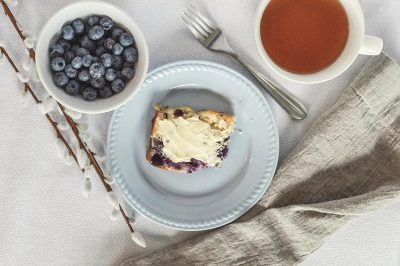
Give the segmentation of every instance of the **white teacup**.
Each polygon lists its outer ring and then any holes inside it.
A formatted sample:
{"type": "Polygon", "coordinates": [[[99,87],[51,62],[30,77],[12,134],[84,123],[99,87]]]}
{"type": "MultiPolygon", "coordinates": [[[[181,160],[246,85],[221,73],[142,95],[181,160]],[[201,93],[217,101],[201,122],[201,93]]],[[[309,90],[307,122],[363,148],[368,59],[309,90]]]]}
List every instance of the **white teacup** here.
{"type": "Polygon", "coordinates": [[[272,61],[272,60],[268,55],[262,43],[260,29],[261,21],[264,11],[271,0],[263,0],[259,6],[257,11],[255,23],[255,33],[257,46],[262,56],[271,69],[283,77],[290,80],[301,83],[320,83],[334,78],[346,71],[355,60],[358,54],[371,55],[378,55],[381,53],[383,45],[383,41],[379,38],[367,35],[365,35],[365,28],[364,15],[361,6],[357,0],[339,0],[343,6],[347,14],[349,22],[349,35],[347,43],[344,50],[341,55],[337,58],[335,62],[326,68],[318,72],[309,74],[298,74],[289,72],[283,69],[272,61]]]}

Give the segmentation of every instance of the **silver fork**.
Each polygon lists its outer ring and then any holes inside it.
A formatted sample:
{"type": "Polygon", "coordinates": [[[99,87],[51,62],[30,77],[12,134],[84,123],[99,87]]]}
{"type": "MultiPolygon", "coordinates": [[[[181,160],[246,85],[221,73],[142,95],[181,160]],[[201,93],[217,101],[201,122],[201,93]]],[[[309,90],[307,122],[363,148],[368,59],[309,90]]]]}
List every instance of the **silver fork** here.
{"type": "Polygon", "coordinates": [[[305,119],[307,115],[307,110],[303,103],[293,95],[284,89],[279,87],[252,66],[243,61],[232,49],[229,45],[225,36],[223,35],[221,30],[212,22],[198,11],[194,6],[190,6],[184,13],[182,17],[186,25],[201,43],[205,47],[210,51],[227,54],[231,56],[252,74],[259,82],[262,86],[275,100],[291,117],[297,120],[305,119]],[[217,39],[224,41],[222,42],[217,41],[217,39]]]}

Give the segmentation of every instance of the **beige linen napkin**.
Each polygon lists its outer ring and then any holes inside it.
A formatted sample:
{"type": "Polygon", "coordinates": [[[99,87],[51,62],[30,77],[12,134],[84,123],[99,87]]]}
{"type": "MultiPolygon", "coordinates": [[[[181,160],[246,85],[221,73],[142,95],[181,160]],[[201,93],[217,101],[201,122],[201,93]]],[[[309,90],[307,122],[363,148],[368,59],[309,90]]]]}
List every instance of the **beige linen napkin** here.
{"type": "Polygon", "coordinates": [[[235,222],[219,229],[149,255],[124,261],[123,266],[141,265],[291,265],[299,262],[323,244],[327,237],[350,220],[362,214],[376,210],[400,198],[400,67],[385,55],[381,55],[370,60],[359,75],[343,93],[335,105],[316,123],[294,151],[288,157],[279,168],[275,177],[265,196],[252,210],[235,222]]]}

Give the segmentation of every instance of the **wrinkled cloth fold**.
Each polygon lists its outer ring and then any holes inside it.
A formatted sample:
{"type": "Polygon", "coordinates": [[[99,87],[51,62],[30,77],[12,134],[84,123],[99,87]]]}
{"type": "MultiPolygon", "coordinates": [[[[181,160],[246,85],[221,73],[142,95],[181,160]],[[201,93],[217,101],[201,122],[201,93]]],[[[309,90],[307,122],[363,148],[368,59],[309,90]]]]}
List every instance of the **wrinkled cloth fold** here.
{"type": "Polygon", "coordinates": [[[343,92],[335,105],[316,122],[302,141],[291,153],[279,168],[270,187],[264,197],[253,209],[236,221],[226,226],[155,253],[126,261],[122,266],[142,265],[291,265],[303,261],[305,257],[321,246],[329,236],[350,220],[358,216],[381,208],[400,198],[400,67],[384,54],[370,59],[359,75],[355,79],[343,92]]]}

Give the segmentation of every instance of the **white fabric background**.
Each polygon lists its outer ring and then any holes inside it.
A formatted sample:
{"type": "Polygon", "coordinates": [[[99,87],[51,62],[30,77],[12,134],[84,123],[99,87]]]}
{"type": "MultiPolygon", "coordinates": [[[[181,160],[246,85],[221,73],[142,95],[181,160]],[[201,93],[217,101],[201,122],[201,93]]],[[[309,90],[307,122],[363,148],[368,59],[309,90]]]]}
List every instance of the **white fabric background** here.
{"type": "MultiPolygon", "coordinates": [[[[92,193],[88,201],[82,197],[83,178],[77,166],[67,166],[56,156],[54,132],[32,102],[24,109],[19,108],[18,95],[20,84],[6,62],[0,68],[1,93],[0,100],[1,111],[0,116],[0,265],[117,265],[124,260],[181,240],[191,235],[161,227],[141,217],[135,225],[144,235],[149,245],[149,249],[143,249],[133,244],[126,226],[121,219],[114,223],[108,219],[110,211],[102,185],[95,180],[92,193]]],[[[338,95],[359,70],[366,57],[360,55],[355,65],[339,78],[323,84],[308,86],[291,83],[275,76],[263,63],[256,49],[253,33],[254,14],[260,0],[216,0],[193,1],[215,20],[228,35],[234,48],[303,100],[309,108],[309,117],[303,122],[294,122],[267,96],[276,117],[280,135],[281,158],[285,157],[305,133],[314,120],[335,101],[338,95]]],[[[358,218],[344,227],[305,261],[304,265],[398,265],[400,261],[400,203],[378,212],[358,218]]],[[[242,68],[229,58],[210,53],[198,44],[185,27],[180,18],[183,10],[192,0],[116,0],[112,2],[120,6],[133,17],[145,33],[150,48],[150,69],[173,61],[187,59],[205,59],[225,64],[247,75],[242,68]]],[[[384,51],[400,62],[400,0],[360,0],[365,12],[367,33],[384,38],[384,51]]],[[[70,1],[60,0],[20,0],[19,6],[13,10],[24,29],[37,34],[50,15],[70,1]]],[[[6,43],[11,54],[21,65],[24,48],[8,20],[0,11],[0,40],[6,43]]],[[[97,140],[104,142],[110,114],[88,116],[84,118],[90,125],[90,131],[97,140]]]]}

